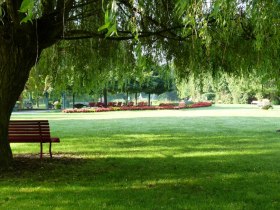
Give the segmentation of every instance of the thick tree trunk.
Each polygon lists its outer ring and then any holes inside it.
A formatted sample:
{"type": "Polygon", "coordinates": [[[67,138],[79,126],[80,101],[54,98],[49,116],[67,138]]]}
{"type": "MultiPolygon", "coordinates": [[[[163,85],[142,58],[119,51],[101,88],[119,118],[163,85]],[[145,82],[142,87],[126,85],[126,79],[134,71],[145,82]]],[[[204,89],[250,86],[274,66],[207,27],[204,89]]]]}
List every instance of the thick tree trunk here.
{"type": "Polygon", "coordinates": [[[10,166],[12,162],[12,154],[8,139],[8,126],[12,110],[18,98],[23,90],[31,69],[38,60],[42,50],[52,45],[61,39],[61,35],[63,34],[64,19],[67,18],[70,11],[75,1],[74,0],[60,1],[54,1],[57,3],[48,3],[51,1],[44,1],[42,17],[32,22],[24,23],[20,23],[23,14],[19,12],[22,0],[12,0],[1,3],[1,8],[3,15],[1,16],[0,27],[0,167],[4,168],[10,166]]]}
{"type": "MultiPolygon", "coordinates": [[[[28,78],[30,70],[35,63],[39,52],[36,49],[36,47],[32,48],[25,39],[21,40],[17,40],[12,38],[6,34],[0,34],[0,73],[1,77],[0,84],[0,168],[6,168],[11,166],[13,158],[12,157],[12,152],[8,140],[8,127],[11,114],[14,106],[16,102],[24,88],[26,82],[28,78]]],[[[12,36],[13,31],[11,31],[12,36]]]]}
{"type": "Polygon", "coordinates": [[[12,152],[9,143],[7,139],[8,134],[8,130],[9,116],[7,116],[8,114],[1,112],[1,117],[3,117],[6,119],[1,118],[0,125],[0,168],[4,168],[9,167],[12,163],[12,152]]]}

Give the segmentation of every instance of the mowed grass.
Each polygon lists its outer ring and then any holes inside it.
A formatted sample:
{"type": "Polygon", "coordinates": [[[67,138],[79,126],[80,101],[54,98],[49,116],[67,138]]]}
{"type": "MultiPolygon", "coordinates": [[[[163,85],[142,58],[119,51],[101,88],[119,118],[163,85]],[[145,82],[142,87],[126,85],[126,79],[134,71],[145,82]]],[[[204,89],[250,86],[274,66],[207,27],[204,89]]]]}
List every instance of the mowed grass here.
{"type": "MultiPolygon", "coordinates": [[[[49,119],[51,126],[52,135],[60,137],[61,143],[53,145],[54,158],[50,160],[46,154],[42,162],[39,158],[39,145],[33,144],[12,144],[16,165],[15,169],[7,172],[2,172],[0,176],[0,209],[98,209],[149,209],[153,210],[164,209],[233,209],[280,209],[280,133],[275,131],[280,128],[280,108],[276,107],[272,110],[262,110],[252,105],[242,106],[235,105],[229,106],[216,105],[212,107],[196,109],[161,111],[136,111],[76,114],[50,113],[31,113],[13,114],[12,119],[49,119]]],[[[47,153],[47,144],[44,149],[47,153]]]]}

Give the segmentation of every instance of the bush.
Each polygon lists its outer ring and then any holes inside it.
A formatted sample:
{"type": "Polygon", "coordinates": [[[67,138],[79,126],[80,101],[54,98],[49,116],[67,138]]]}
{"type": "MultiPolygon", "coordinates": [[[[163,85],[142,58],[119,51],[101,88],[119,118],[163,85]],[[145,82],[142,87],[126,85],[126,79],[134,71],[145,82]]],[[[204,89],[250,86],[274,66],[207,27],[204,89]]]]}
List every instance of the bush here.
{"type": "Polygon", "coordinates": [[[204,95],[206,99],[206,100],[213,101],[215,100],[216,94],[212,92],[208,92],[210,93],[205,93],[204,95]]]}
{"type": "Polygon", "coordinates": [[[205,107],[211,106],[213,104],[210,102],[197,102],[199,103],[195,103],[191,105],[188,105],[189,108],[192,108],[205,107]]]}
{"type": "Polygon", "coordinates": [[[96,103],[94,102],[89,102],[89,107],[95,107],[96,105],[96,103]]]}
{"type": "Polygon", "coordinates": [[[190,100],[186,99],[184,101],[185,105],[189,105],[194,104],[194,102],[190,100]]]}
{"type": "Polygon", "coordinates": [[[274,99],[270,102],[274,105],[280,105],[280,103],[279,99],[274,99]]]}
{"type": "Polygon", "coordinates": [[[55,109],[61,109],[61,103],[59,101],[55,101],[54,104],[53,104],[55,109]]]}
{"type": "Polygon", "coordinates": [[[86,105],[82,104],[78,103],[80,104],[74,104],[74,108],[76,108],[80,109],[84,107],[86,105]]]}
{"type": "Polygon", "coordinates": [[[221,94],[221,99],[219,99],[223,102],[221,103],[228,104],[232,104],[233,100],[231,95],[229,94],[223,94],[222,96],[221,94]]]}
{"type": "Polygon", "coordinates": [[[169,106],[177,106],[180,104],[178,103],[160,103],[159,106],[167,107],[166,106],[168,107],[169,106]]]}
{"type": "Polygon", "coordinates": [[[270,105],[266,105],[262,106],[262,109],[267,110],[271,108],[272,110],[273,108],[273,106],[269,104],[270,105]]]}
{"type": "Polygon", "coordinates": [[[243,93],[239,99],[239,103],[243,104],[247,104],[249,100],[250,95],[248,93],[244,93],[244,95],[243,93]]]}

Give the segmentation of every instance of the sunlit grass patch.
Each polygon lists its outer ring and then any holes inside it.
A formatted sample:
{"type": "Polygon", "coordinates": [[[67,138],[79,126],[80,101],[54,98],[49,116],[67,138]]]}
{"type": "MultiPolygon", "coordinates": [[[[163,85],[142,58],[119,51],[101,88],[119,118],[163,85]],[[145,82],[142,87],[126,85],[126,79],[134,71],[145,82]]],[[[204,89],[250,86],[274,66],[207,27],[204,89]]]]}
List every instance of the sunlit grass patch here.
{"type": "Polygon", "coordinates": [[[0,209],[125,209],[208,209],[280,209],[280,184],[279,180],[280,166],[279,157],[280,137],[276,130],[280,128],[280,113],[278,107],[273,110],[264,111],[252,106],[218,106],[195,110],[150,111],[138,112],[120,112],[108,113],[76,114],[70,115],[59,113],[25,114],[14,114],[12,119],[49,119],[51,126],[52,135],[60,137],[61,143],[53,145],[54,159],[50,160],[46,154],[43,161],[39,160],[39,145],[33,144],[12,144],[15,157],[15,170],[0,174],[0,209]]]}

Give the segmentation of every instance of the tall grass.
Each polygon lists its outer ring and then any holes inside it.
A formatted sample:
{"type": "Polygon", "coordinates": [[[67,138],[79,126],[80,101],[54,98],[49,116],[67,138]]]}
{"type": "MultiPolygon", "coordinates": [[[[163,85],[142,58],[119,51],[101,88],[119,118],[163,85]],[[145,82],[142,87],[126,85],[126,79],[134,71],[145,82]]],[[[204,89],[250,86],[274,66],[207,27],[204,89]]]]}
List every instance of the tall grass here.
{"type": "Polygon", "coordinates": [[[13,114],[12,119],[50,119],[52,134],[61,138],[61,143],[53,146],[54,157],[51,161],[47,156],[41,162],[38,155],[40,145],[32,144],[12,144],[16,165],[14,169],[7,172],[2,172],[0,176],[0,209],[154,209],[276,209],[280,209],[280,183],[279,179],[280,165],[280,150],[279,134],[275,131],[280,128],[280,110],[277,106],[274,110],[261,110],[253,106],[215,106],[210,108],[163,111],[146,111],[81,114],[46,113],[35,114],[29,113],[13,114]]]}

